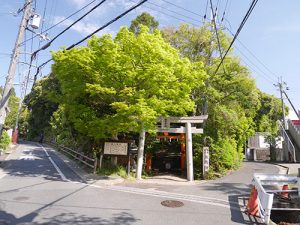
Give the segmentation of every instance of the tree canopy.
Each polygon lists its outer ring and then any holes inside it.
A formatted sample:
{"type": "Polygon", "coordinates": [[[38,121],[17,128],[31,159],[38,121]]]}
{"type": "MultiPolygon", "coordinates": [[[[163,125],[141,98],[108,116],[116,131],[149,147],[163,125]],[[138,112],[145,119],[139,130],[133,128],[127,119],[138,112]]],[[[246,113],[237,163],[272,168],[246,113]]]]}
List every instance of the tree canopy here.
{"type": "Polygon", "coordinates": [[[129,30],[134,33],[137,34],[140,32],[140,25],[142,25],[147,26],[149,30],[151,33],[155,31],[154,30],[158,28],[159,24],[159,22],[152,16],[148,13],[147,12],[143,12],[142,14],[138,16],[133,20],[132,19],[131,24],[129,30]]]}
{"type": "Polygon", "coordinates": [[[53,54],[54,64],[52,68],[61,86],[62,97],[59,103],[64,106],[68,119],[74,123],[74,127],[80,132],[94,138],[109,138],[120,132],[139,131],[142,124],[149,131],[154,130],[158,116],[186,115],[194,111],[194,103],[190,97],[191,91],[196,87],[202,87],[205,74],[202,63],[192,63],[186,58],[181,58],[178,51],[165,42],[158,30],[151,34],[146,26],[140,26],[140,31],[136,36],[126,28],[122,28],[114,39],[108,34],[101,37],[94,37],[89,41],[87,46],[74,49],[68,51],[62,50],[53,54]]]}

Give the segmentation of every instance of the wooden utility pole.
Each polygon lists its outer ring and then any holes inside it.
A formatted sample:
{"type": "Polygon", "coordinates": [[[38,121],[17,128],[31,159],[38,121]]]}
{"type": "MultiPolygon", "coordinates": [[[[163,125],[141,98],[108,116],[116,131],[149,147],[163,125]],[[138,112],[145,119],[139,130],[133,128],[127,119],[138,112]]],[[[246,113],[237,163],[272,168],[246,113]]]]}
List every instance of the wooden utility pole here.
{"type": "Polygon", "coordinates": [[[22,8],[23,14],[22,19],[19,28],[19,30],[15,44],[15,45],[11,59],[7,77],[6,76],[6,81],[2,95],[2,97],[0,103],[0,132],[2,135],[2,130],[5,122],[7,111],[8,103],[11,92],[13,85],[17,63],[19,58],[20,50],[20,46],[23,41],[24,34],[28,24],[28,22],[32,12],[31,10],[31,6],[32,0],[26,0],[23,9],[22,8]]]}

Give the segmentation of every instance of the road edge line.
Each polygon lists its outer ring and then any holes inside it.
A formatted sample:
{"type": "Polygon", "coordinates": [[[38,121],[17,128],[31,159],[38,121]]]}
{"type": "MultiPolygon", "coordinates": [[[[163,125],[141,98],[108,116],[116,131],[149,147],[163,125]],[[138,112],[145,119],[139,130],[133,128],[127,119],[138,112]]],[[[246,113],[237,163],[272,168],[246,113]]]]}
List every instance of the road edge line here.
{"type": "Polygon", "coordinates": [[[44,146],[40,144],[40,148],[41,146],[47,156],[49,160],[52,164],[56,170],[59,174],[63,181],[68,181],[68,180],[60,169],[57,165],[53,160],[50,155],[49,155],[47,151],[44,147],[44,146]]]}

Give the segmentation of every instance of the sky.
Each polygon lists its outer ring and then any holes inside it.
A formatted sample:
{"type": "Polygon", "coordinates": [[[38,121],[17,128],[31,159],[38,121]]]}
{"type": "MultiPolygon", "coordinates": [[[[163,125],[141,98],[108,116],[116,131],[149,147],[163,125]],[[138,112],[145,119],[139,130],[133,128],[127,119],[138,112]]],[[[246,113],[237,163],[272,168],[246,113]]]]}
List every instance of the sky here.
{"type": "MultiPolygon", "coordinates": [[[[259,88],[263,91],[278,97],[280,96],[278,88],[274,86],[280,78],[286,83],[288,88],[286,92],[296,109],[300,109],[300,77],[297,73],[300,62],[300,46],[299,42],[300,28],[300,0],[260,0],[257,4],[234,44],[234,52],[240,57],[243,64],[248,67],[259,88]]],[[[144,12],[148,12],[158,20],[161,28],[168,26],[178,26],[182,23],[188,23],[193,26],[201,26],[205,15],[208,20],[210,16],[209,0],[150,0],[96,35],[100,35],[106,33],[116,34],[121,26],[129,26],[132,19],[144,12]]],[[[53,42],[49,48],[40,52],[34,65],[39,65],[51,58],[51,51],[55,51],[64,46],[70,46],[109,21],[130,7],[138,2],[138,0],[106,0],[100,7],[53,42]]],[[[15,42],[21,17],[15,13],[24,5],[25,0],[1,0],[0,6],[0,25],[2,29],[0,33],[0,85],[4,86],[10,60],[10,56],[15,42]]],[[[43,25],[35,32],[40,32],[50,27],[80,9],[93,0],[35,0],[36,12],[42,16],[43,25]]],[[[214,10],[217,5],[218,25],[223,27],[229,33],[235,33],[250,5],[253,0],[213,0],[214,10]],[[223,23],[221,20],[225,11],[223,23]]],[[[34,38],[33,41],[28,41],[22,46],[20,58],[15,77],[15,87],[17,94],[28,70],[28,66],[23,62],[29,62],[30,54],[40,46],[44,45],[47,41],[42,41],[38,38],[34,38]]],[[[61,31],[94,5],[101,1],[96,0],[92,5],[49,31],[47,35],[50,39],[61,31]]],[[[51,62],[42,71],[38,79],[50,72],[51,62]]],[[[27,30],[25,39],[32,38],[32,33],[27,30]]],[[[290,118],[295,119],[295,115],[290,108],[290,118]]],[[[285,103],[289,105],[288,101],[284,99],[285,103]]],[[[34,68],[32,74],[36,73],[34,68]]]]}

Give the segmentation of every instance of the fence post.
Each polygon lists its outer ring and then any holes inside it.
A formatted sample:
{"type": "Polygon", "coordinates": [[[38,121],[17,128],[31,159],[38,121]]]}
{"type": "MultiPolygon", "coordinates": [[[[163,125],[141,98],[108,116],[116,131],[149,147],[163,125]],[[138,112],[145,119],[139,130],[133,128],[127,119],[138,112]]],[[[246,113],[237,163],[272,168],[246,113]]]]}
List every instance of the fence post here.
{"type": "Polygon", "coordinates": [[[96,174],[97,172],[97,167],[98,161],[97,157],[95,157],[94,162],[94,169],[93,174],[96,174]]]}

